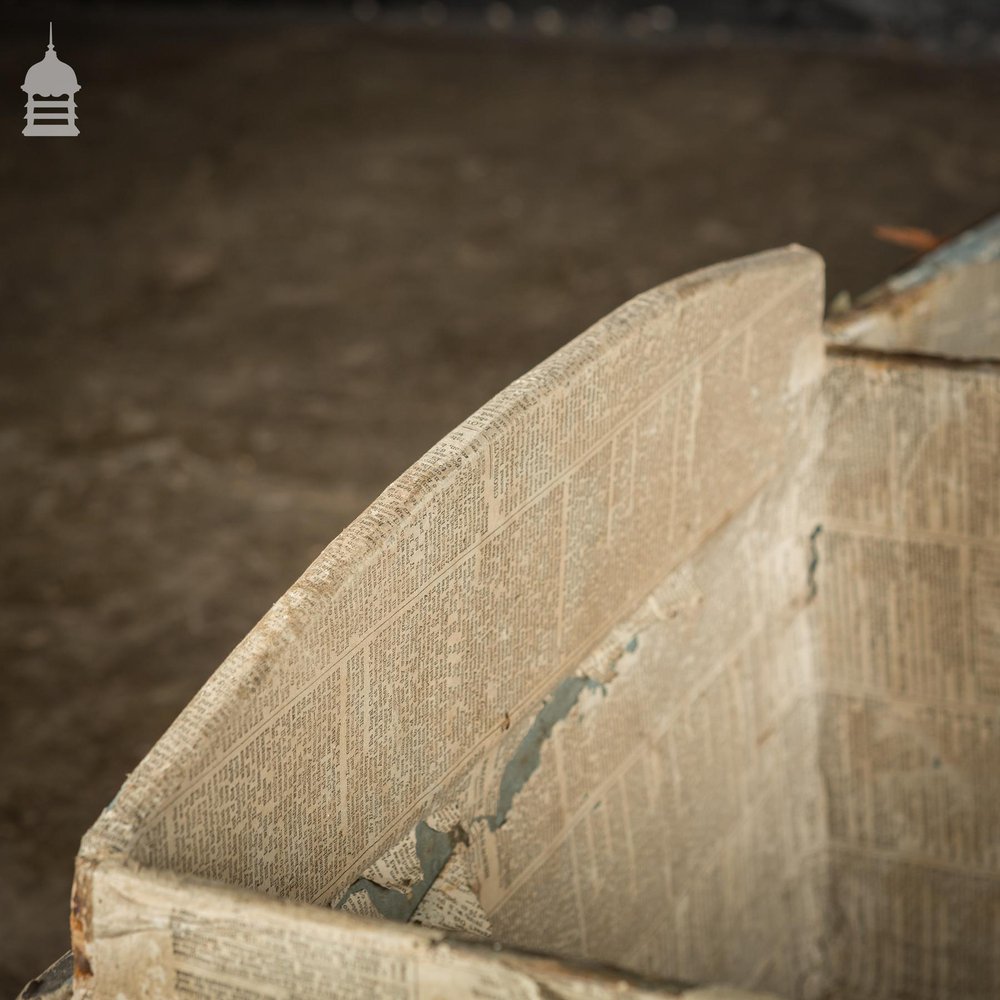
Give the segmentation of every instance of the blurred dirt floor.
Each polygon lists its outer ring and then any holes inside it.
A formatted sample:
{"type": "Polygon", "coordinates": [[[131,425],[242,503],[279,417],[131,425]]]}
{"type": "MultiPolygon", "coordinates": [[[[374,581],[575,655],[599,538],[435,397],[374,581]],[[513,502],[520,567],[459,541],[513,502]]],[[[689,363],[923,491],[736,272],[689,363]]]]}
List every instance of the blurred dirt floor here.
{"type": "Polygon", "coordinates": [[[23,71],[43,55],[46,25],[18,21],[0,34],[0,306],[0,994],[8,995],[67,947],[68,894],[78,840],[130,770],[237,641],[328,542],[413,460],[492,394],[628,297],[695,267],[793,241],[821,250],[829,263],[829,292],[862,291],[913,255],[872,237],[875,224],[917,225],[939,235],[961,229],[1000,204],[1000,65],[931,62],[906,54],[775,46],[637,46],[391,32],[339,23],[116,18],[56,22],[56,50],[78,71],[80,137],[70,142],[21,138],[23,71]]]}

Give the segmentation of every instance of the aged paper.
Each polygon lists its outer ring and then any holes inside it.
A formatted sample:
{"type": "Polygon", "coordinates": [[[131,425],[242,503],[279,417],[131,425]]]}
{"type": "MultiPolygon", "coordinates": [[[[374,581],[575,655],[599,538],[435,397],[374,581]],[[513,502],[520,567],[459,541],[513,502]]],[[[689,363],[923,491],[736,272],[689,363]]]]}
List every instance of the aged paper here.
{"type": "Polygon", "coordinates": [[[488,403],[398,480],[323,553],[227,660],[130,778],[82,844],[73,899],[77,993],[80,997],[594,996],[695,995],[692,984],[721,984],[801,998],[987,996],[1000,985],[995,950],[1000,916],[1000,716],[1000,486],[1000,396],[994,370],[825,354],[821,333],[822,263],[812,252],[791,247],[698,272],[632,300],[488,403]]]}
{"type": "Polygon", "coordinates": [[[988,366],[960,366],[839,356],[831,361],[822,396],[828,460],[818,468],[818,483],[825,507],[817,543],[821,688],[819,759],[828,799],[830,905],[839,917],[826,928],[825,946],[836,996],[991,997],[1000,989],[1000,433],[1000,371],[988,366]]]}

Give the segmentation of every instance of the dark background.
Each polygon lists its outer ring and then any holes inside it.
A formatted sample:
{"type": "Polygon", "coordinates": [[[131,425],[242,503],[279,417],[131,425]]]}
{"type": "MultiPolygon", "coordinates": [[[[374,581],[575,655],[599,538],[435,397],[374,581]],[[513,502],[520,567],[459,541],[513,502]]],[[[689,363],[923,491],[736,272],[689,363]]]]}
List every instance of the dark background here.
{"type": "Polygon", "coordinates": [[[67,946],[68,894],[78,839],[134,765],[231,648],[329,540],[420,453],[501,387],[630,296],[692,268],[795,240],[820,250],[829,262],[829,292],[860,292],[912,257],[914,250],[873,236],[876,225],[921,227],[925,240],[960,230],[1000,204],[1000,6],[989,0],[832,0],[796,3],[561,4],[381,3],[353,4],[8,5],[0,9],[0,655],[0,994],[10,994],[67,946]],[[22,138],[23,74],[43,53],[51,16],[59,55],[77,70],[80,137],[68,140],[22,138]]]}

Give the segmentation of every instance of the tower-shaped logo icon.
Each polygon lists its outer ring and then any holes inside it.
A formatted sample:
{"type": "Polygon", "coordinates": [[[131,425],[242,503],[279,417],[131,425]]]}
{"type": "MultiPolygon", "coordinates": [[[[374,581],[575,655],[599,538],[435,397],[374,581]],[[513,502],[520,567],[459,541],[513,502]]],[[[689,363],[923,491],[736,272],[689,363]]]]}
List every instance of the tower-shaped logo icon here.
{"type": "Polygon", "coordinates": [[[77,136],[75,94],[81,89],[73,69],[57,57],[52,40],[52,26],[50,21],[48,47],[43,59],[29,68],[22,89],[27,95],[26,112],[26,124],[22,134],[29,136],[77,136]]]}

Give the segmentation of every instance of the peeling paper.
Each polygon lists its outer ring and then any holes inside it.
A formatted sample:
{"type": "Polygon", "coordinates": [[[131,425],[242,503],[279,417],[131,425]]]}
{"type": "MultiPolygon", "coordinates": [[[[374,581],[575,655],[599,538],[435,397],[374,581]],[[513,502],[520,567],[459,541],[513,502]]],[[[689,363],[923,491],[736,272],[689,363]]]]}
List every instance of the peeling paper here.
{"type": "Polygon", "coordinates": [[[604,685],[586,676],[572,676],[562,681],[548,699],[534,721],[505,769],[501,779],[496,812],[492,817],[476,817],[486,819],[493,831],[505,824],[515,798],[539,766],[541,746],[551,737],[554,727],[569,715],[576,706],[584,691],[603,690],[604,685]]]}
{"type": "Polygon", "coordinates": [[[354,882],[339,900],[337,907],[351,912],[371,914],[371,906],[380,916],[404,922],[412,918],[424,897],[451,858],[455,845],[468,837],[458,820],[449,824],[450,814],[438,814],[419,822],[406,838],[398,843],[367,868],[361,877],[354,882]]]}
{"type": "Polygon", "coordinates": [[[456,930],[483,937],[491,936],[491,924],[480,897],[481,887],[470,869],[466,829],[479,841],[478,854],[495,859],[486,868],[496,869],[496,849],[491,837],[509,821],[516,799],[541,766],[542,750],[558,726],[577,714],[581,720],[599,708],[620,671],[627,671],[638,652],[642,633],[660,623],[696,613],[703,597],[686,566],[653,591],[633,618],[613,629],[584,662],[588,672],[564,678],[546,699],[498,773],[495,812],[473,816],[463,824],[457,805],[443,808],[417,826],[364,871],[339,900],[335,907],[360,915],[415,922],[443,930],[456,930]]]}
{"type": "Polygon", "coordinates": [[[459,843],[412,916],[413,922],[441,930],[453,930],[488,939],[492,934],[492,928],[488,917],[475,891],[467,862],[468,850],[465,845],[459,843]]]}

